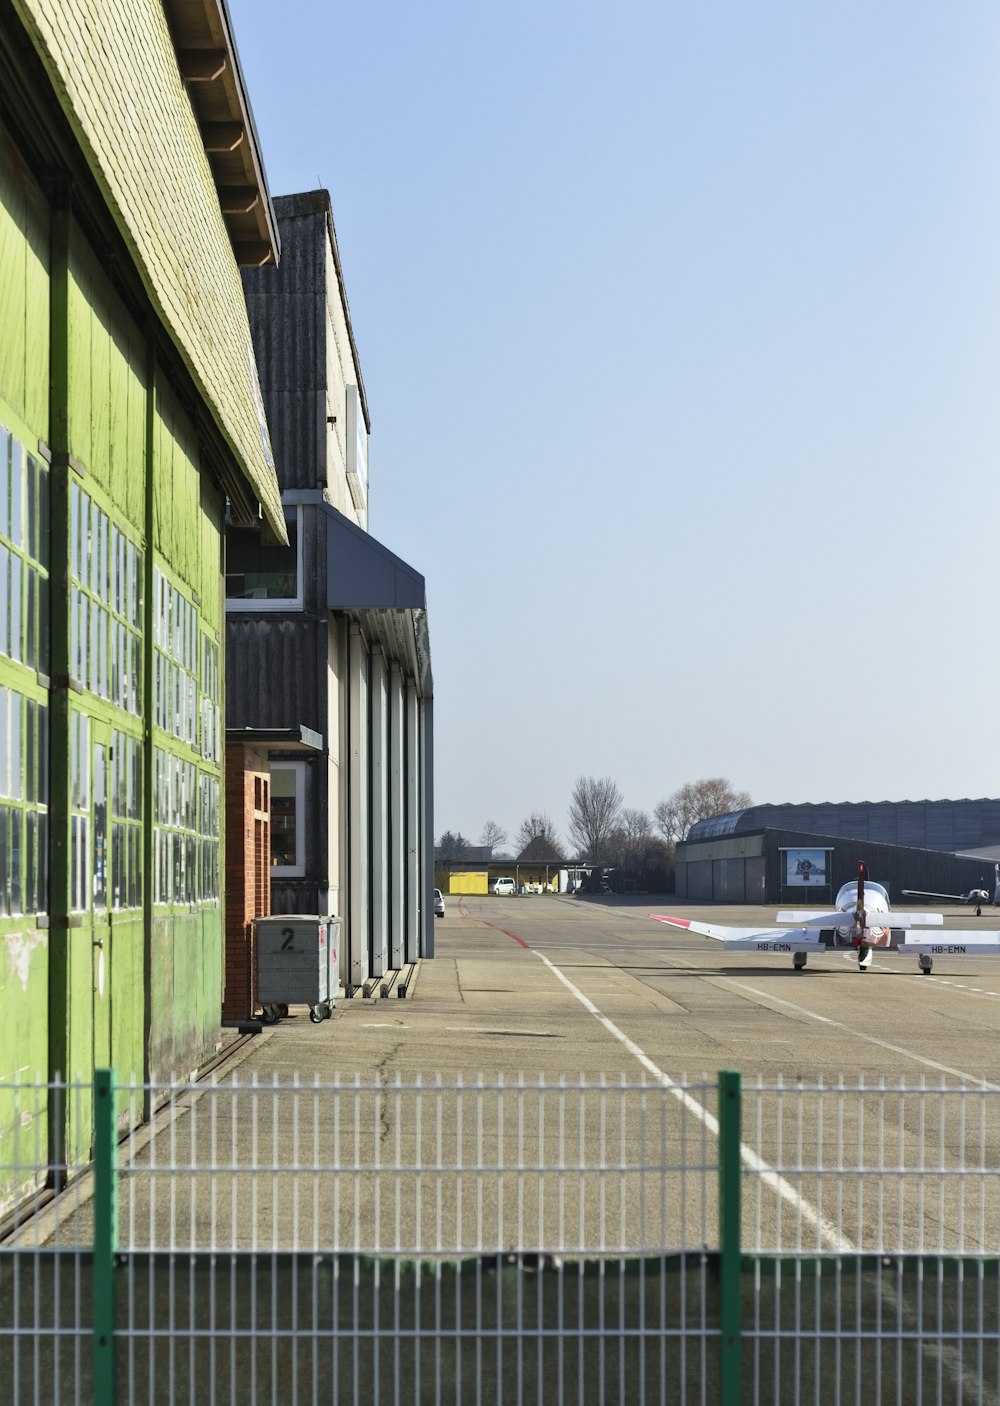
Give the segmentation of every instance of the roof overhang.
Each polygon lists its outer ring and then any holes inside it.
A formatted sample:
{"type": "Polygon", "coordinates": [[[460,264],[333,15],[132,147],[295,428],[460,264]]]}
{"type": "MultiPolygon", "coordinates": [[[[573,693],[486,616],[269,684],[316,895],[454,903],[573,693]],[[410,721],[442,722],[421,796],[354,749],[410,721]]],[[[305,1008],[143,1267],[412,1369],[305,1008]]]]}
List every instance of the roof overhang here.
{"type": "Polygon", "coordinates": [[[175,47],[178,66],[202,134],[205,152],[216,184],[221,210],[238,265],[256,267],[278,263],[280,242],[253,117],[243,77],[226,0],[163,0],[164,11],[175,47]]]}
{"type": "Polygon", "coordinates": [[[298,751],[319,752],[323,751],[323,738],[321,734],[301,725],[293,728],[258,728],[226,729],[226,746],[245,745],[261,751],[272,751],[291,752],[298,751]]]}
{"type": "Polygon", "coordinates": [[[327,609],[346,612],[359,621],[390,658],[404,667],[416,683],[422,696],[429,699],[433,692],[424,577],[337,510],[326,504],[322,505],[326,520],[327,609]]]}

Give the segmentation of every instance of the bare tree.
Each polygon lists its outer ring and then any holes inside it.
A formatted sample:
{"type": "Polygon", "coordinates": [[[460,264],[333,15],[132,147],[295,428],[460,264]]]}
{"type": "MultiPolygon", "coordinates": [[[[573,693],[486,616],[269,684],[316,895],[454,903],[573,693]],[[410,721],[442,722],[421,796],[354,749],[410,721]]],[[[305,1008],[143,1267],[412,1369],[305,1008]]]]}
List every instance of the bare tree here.
{"type": "Polygon", "coordinates": [[[652,823],[649,815],[644,811],[625,807],[621,815],[621,828],[623,833],[625,854],[629,864],[637,864],[640,860],[646,844],[652,833],[652,823]]]}
{"type": "Polygon", "coordinates": [[[606,860],[610,840],[622,809],[622,796],[615,782],[610,778],[581,777],[574,785],[569,808],[569,831],[571,840],[577,849],[578,857],[596,863],[602,863],[606,860]]]}
{"type": "Polygon", "coordinates": [[[699,820],[746,808],[753,803],[748,793],[735,790],[727,777],[713,777],[685,784],[654,808],[655,823],[667,841],[673,845],[684,839],[691,826],[699,820]]]}
{"type": "Polygon", "coordinates": [[[479,843],[492,851],[502,845],[506,844],[508,837],[507,833],[499,824],[492,820],[489,820],[484,824],[479,843]]]}
{"type": "Polygon", "coordinates": [[[646,846],[652,836],[652,822],[649,814],[641,810],[624,808],[621,812],[619,821],[610,833],[605,848],[606,862],[620,868],[631,870],[641,867],[646,846]]]}
{"type": "Polygon", "coordinates": [[[562,843],[551,819],[545,813],[532,813],[522,824],[514,837],[513,846],[518,859],[542,861],[551,860],[555,861],[563,858],[562,843]]]}

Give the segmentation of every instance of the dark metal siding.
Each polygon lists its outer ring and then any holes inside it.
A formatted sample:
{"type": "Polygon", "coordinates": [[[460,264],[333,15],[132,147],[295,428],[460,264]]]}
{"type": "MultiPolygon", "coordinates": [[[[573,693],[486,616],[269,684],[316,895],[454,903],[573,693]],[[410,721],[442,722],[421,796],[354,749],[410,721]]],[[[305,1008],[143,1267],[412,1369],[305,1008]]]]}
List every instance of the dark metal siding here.
{"type": "Polygon", "coordinates": [[[282,489],[314,488],[325,480],[326,408],[326,213],[279,198],[273,203],[279,218],[282,250],[279,268],[243,270],[243,285],[278,479],[282,489]]]}
{"type": "Polygon", "coordinates": [[[230,613],[226,623],[226,725],[228,729],[251,727],[262,729],[306,726],[326,737],[327,724],[325,704],[326,690],[327,620],[304,617],[254,616],[230,613]]]}
{"type": "MultiPolygon", "coordinates": [[[[904,906],[910,902],[901,895],[904,888],[958,894],[981,885],[993,894],[993,862],[965,858],[928,849],[916,849],[834,836],[768,829],[765,833],[765,856],[767,875],[765,903],[782,903],[790,892],[783,887],[781,848],[788,847],[826,846],[831,848],[829,897],[833,897],[840,886],[856,878],[859,860],[865,862],[870,878],[886,886],[893,905],[904,906]]],[[[796,889],[797,901],[809,896],[809,891],[796,889]]]]}
{"type": "Polygon", "coordinates": [[[746,860],[746,872],[745,876],[746,890],[746,902],[754,904],[764,902],[766,891],[766,861],[764,856],[746,860]]]}
{"type": "Polygon", "coordinates": [[[687,897],[691,900],[712,901],[713,897],[712,885],[713,881],[713,863],[710,859],[706,861],[695,861],[687,864],[687,897]]]}
{"type": "Polygon", "coordinates": [[[730,859],[720,859],[712,861],[713,873],[713,895],[719,901],[732,904],[743,904],[746,900],[745,877],[745,861],[740,857],[730,859]]]}
{"type": "Polygon", "coordinates": [[[858,862],[865,861],[870,878],[886,886],[894,906],[905,907],[912,902],[903,895],[904,888],[958,895],[975,887],[983,887],[992,895],[994,888],[994,862],[921,849],[805,832],[769,829],[762,832],[763,858],[715,859],[709,855],[717,841],[687,842],[675,868],[675,892],[678,897],[710,902],[811,906],[833,900],[840,886],[856,879],[858,862]],[[783,849],[798,848],[826,848],[830,851],[829,882],[825,887],[786,886],[783,849]],[[707,856],[699,859],[699,850],[707,856]]]}

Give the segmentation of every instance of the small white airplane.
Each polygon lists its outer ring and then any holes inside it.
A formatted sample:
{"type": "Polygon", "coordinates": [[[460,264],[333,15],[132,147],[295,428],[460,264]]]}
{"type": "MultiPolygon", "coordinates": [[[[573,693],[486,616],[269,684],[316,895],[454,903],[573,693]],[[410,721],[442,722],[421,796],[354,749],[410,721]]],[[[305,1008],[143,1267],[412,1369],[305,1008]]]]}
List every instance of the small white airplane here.
{"type": "Polygon", "coordinates": [[[852,947],[857,949],[859,970],[866,971],[871,966],[874,950],[917,953],[919,969],[925,974],[931,973],[934,955],[969,955],[973,953],[1000,952],[1000,931],[952,930],[938,936],[910,936],[908,929],[943,926],[943,915],[934,912],[910,913],[891,911],[887,891],[882,885],[869,880],[865,863],[859,863],[857,880],[841,886],[835,901],[836,912],[810,910],[778,912],[776,922],[790,926],[758,929],[729,927],[663,915],[649,915],[655,920],[722,941],[727,949],[790,953],[795,971],[806,967],[809,948],[833,948],[852,947]],[[904,930],[901,939],[894,936],[894,929],[904,930]],[[883,914],[887,922],[879,926],[877,919],[883,914]]]}
{"type": "MultiPolygon", "coordinates": [[[[982,905],[990,900],[989,891],[984,887],[973,888],[963,894],[958,895],[924,891],[902,890],[903,896],[917,896],[957,902],[975,904],[976,916],[981,916],[982,905]]],[[[1000,864],[995,867],[997,885],[1000,885],[1000,864]]],[[[997,891],[995,887],[995,902],[997,891]]]]}

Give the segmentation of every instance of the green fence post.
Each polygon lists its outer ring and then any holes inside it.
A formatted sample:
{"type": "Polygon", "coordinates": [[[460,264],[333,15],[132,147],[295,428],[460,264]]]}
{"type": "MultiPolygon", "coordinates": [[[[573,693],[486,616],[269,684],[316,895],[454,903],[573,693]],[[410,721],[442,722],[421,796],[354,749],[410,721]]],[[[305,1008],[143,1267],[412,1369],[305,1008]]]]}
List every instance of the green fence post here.
{"type": "Polygon", "coordinates": [[[117,1247],[116,1122],[115,1074],[113,1070],[96,1070],[94,1077],[94,1233],[93,1256],[93,1377],[95,1406],[114,1406],[116,1393],[115,1365],[115,1262],[117,1247]]]}
{"type": "Polygon", "coordinates": [[[719,1170],[720,1306],[720,1327],[721,1406],[739,1406],[741,1398],[741,1077],[738,1071],[722,1071],[719,1075],[719,1170]]]}

